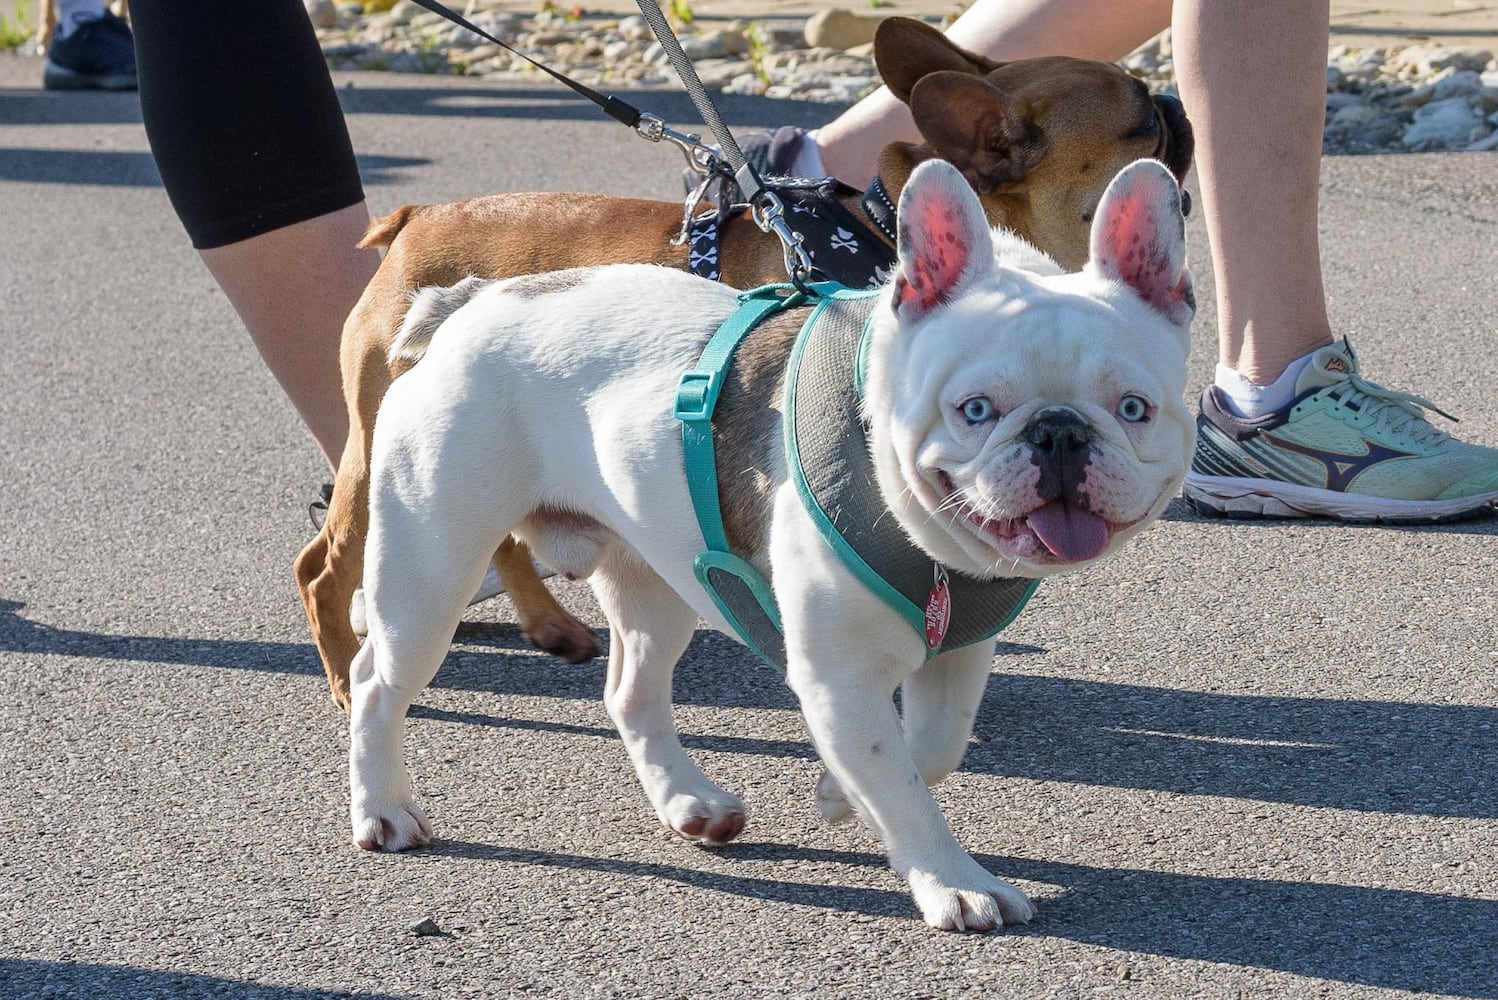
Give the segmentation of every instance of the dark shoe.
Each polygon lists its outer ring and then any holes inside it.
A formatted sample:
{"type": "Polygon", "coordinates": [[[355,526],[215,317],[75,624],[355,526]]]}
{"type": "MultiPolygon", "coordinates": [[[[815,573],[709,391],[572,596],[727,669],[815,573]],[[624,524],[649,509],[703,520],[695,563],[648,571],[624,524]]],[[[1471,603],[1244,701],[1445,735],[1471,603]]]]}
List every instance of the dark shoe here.
{"type": "Polygon", "coordinates": [[[65,37],[54,38],[49,50],[43,78],[44,88],[50,90],[73,89],[132,90],[138,87],[133,37],[126,21],[106,11],[101,17],[79,20],[65,37]]]}
{"type": "Polygon", "coordinates": [[[323,483],[319,489],[318,497],[308,505],[308,517],[315,531],[321,531],[326,520],[334,488],[332,483],[323,483]]]}

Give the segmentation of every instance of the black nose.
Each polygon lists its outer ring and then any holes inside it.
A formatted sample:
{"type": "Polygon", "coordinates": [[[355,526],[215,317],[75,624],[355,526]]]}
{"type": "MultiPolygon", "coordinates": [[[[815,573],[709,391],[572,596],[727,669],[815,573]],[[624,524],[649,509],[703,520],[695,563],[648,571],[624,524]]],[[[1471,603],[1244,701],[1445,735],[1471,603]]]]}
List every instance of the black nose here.
{"type": "Polygon", "coordinates": [[[1194,150],[1194,133],[1182,103],[1174,95],[1160,94],[1152,98],[1162,123],[1160,144],[1155,157],[1165,163],[1180,184],[1184,185],[1193,160],[1194,150]]]}
{"type": "Polygon", "coordinates": [[[1022,431],[1022,438],[1031,448],[1031,460],[1041,471],[1036,493],[1042,501],[1075,497],[1077,489],[1084,480],[1095,434],[1090,424],[1073,410],[1053,406],[1035,415],[1022,431]]]}

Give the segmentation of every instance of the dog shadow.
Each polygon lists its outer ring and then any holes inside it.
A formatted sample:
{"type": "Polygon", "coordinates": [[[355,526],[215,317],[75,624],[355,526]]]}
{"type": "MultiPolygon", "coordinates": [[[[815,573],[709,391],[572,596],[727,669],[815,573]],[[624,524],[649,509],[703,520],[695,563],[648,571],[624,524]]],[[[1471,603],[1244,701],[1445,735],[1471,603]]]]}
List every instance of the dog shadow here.
{"type": "MultiPolygon", "coordinates": [[[[1498,900],[1464,898],[1428,893],[1267,879],[1210,877],[1048,862],[1026,858],[974,855],[987,870],[1025,882],[1040,911],[1032,924],[995,933],[1069,940],[1118,951],[1234,965],[1372,987],[1475,997],[1498,997],[1491,956],[1498,953],[1498,900]]],[[[699,853],[700,864],[663,864],[438,839],[427,852],[474,862],[535,866],[564,871],[583,871],[653,882],[665,882],[772,903],[908,921],[919,919],[908,893],[891,872],[889,889],[828,885],[749,875],[735,869],[763,861],[849,868],[887,868],[885,858],[875,853],[825,850],[773,843],[736,844],[699,853]]]]}
{"type": "MultiPolygon", "coordinates": [[[[1000,672],[988,686],[963,770],[988,775],[1396,814],[1498,819],[1498,708],[1228,695],[1000,672]]],[[[1374,987],[1498,998],[1490,957],[1498,952],[1498,901],[1419,892],[1268,879],[1214,877],[1057,863],[1025,858],[979,857],[989,870],[1030,883],[1043,908],[1035,926],[1008,933],[1039,934],[1129,951],[1273,970],[1374,987]]],[[[891,874],[891,889],[840,888],[745,875],[733,866],[766,859],[884,867],[880,855],[750,843],[716,849],[699,865],[664,865],[441,841],[431,850],[461,858],[609,872],[632,878],[667,880],[755,899],[914,920],[908,895],[891,874]]],[[[0,651],[298,673],[320,682],[321,667],[311,644],[104,635],[56,628],[23,618],[21,602],[0,599],[0,651]]],[[[723,637],[704,635],[683,663],[677,679],[688,702],[726,696],[742,707],[795,708],[778,676],[723,637]]],[[[482,678],[443,668],[458,687],[595,698],[602,689],[602,666],[565,667],[541,656],[501,656],[484,649],[467,653],[482,678]]],[[[417,707],[413,718],[614,740],[612,729],[417,707]]],[[[691,749],[801,759],[814,756],[807,741],[746,739],[715,733],[683,736],[691,749]]],[[[477,629],[493,643],[515,641],[504,630],[477,629]]],[[[1010,658],[1036,650],[1009,646],[1010,658]]]]}
{"type": "MultiPolygon", "coordinates": [[[[1389,814],[1498,819],[1498,709],[1489,707],[1210,693],[1024,673],[1019,659],[1040,650],[1001,642],[995,673],[988,684],[962,771],[1003,777],[1242,799],[1389,814]]],[[[22,603],[0,598],[0,651],[301,674],[316,679],[316,697],[322,699],[321,666],[312,644],[99,634],[52,627],[21,616],[22,603]]],[[[475,633],[505,648],[526,645],[517,629],[484,627],[463,633],[434,682],[435,687],[497,694],[597,700],[603,692],[604,660],[573,667],[538,653],[495,655],[494,648],[469,646],[475,633]]],[[[778,674],[725,636],[701,631],[676,671],[677,705],[796,711],[797,702],[778,674]]],[[[553,721],[447,711],[417,704],[411,716],[463,724],[615,739],[612,728],[573,728],[553,721]]],[[[699,749],[804,760],[813,754],[805,740],[747,739],[718,732],[683,734],[684,743],[699,749]]]]}

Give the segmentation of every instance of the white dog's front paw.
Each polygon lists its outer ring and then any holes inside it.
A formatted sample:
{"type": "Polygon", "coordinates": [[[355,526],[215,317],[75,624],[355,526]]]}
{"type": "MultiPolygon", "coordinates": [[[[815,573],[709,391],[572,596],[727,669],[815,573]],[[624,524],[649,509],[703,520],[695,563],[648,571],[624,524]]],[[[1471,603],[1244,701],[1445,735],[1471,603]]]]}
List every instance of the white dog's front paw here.
{"type": "Polygon", "coordinates": [[[826,821],[834,824],[843,822],[853,816],[854,812],[853,808],[837,779],[829,772],[824,770],[816,786],[816,797],[818,809],[826,821]]]}
{"type": "Polygon", "coordinates": [[[1004,924],[1029,923],[1035,912],[1033,905],[1023,893],[1012,885],[993,876],[969,858],[964,858],[966,870],[957,878],[944,878],[936,872],[914,868],[908,875],[914,898],[924,920],[934,928],[950,931],[988,931],[1004,924]]]}
{"type": "Polygon", "coordinates": [[[428,845],[431,840],[432,828],[423,810],[410,797],[403,800],[391,798],[383,802],[376,802],[372,796],[355,802],[351,808],[353,841],[360,849],[369,850],[400,851],[428,845]]]}
{"type": "Polygon", "coordinates": [[[715,788],[711,794],[678,794],[671,797],[661,811],[661,820],[672,830],[683,838],[712,845],[729,843],[742,832],[747,822],[747,813],[742,801],[733,795],[715,788]]]}

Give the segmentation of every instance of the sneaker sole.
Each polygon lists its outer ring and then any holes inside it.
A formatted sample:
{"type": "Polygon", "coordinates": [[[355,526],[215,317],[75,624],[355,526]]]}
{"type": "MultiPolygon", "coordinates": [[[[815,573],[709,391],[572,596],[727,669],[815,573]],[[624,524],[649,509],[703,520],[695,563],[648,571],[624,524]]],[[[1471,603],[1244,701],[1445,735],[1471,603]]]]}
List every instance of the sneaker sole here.
{"type": "Polygon", "coordinates": [[[79,73],[50,63],[44,68],[43,87],[47,90],[92,90],[125,91],[138,89],[137,74],[96,75],[79,73]]]}
{"type": "Polygon", "coordinates": [[[1187,475],[1182,496],[1195,511],[1206,516],[1251,519],[1285,519],[1326,518],[1355,523],[1431,524],[1468,519],[1492,512],[1498,492],[1447,500],[1404,500],[1311,488],[1273,480],[1206,476],[1192,472],[1187,475]]]}

